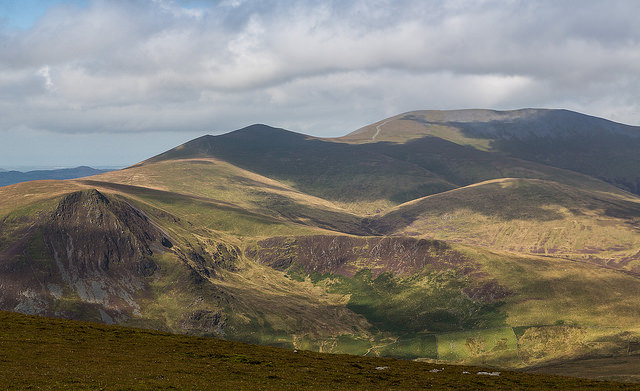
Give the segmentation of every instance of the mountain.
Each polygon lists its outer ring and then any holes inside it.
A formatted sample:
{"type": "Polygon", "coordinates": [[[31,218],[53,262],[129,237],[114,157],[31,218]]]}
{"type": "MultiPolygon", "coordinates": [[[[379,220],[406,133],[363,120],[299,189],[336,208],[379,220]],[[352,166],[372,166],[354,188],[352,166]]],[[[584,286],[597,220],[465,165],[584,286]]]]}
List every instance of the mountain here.
{"type": "Polygon", "coordinates": [[[42,170],[36,170],[23,172],[12,170],[13,171],[0,170],[0,186],[4,186],[27,181],[51,179],[61,180],[66,179],[71,179],[94,175],[110,171],[112,170],[102,170],[84,166],[80,166],[73,168],[42,170]]]}
{"type": "Polygon", "coordinates": [[[103,322],[307,350],[522,368],[534,368],[581,359],[626,358],[640,354],[640,197],[620,181],[640,166],[624,167],[615,162],[617,154],[604,144],[602,154],[612,153],[606,177],[562,164],[562,159],[543,157],[560,137],[567,151],[585,160],[603,138],[635,140],[639,129],[564,110],[524,110],[505,112],[481,110],[443,112],[425,111],[401,114],[336,139],[322,139],[258,124],[219,136],[203,136],[130,167],[85,178],[56,181],[34,181],[0,187],[0,310],[103,322]],[[532,152],[523,153],[503,143],[531,143],[532,152]]]}
{"type": "Polygon", "coordinates": [[[636,194],[640,194],[640,158],[637,154],[640,143],[640,127],[626,125],[566,110],[525,109],[512,111],[474,110],[434,111],[418,111],[401,114],[360,129],[342,138],[348,142],[367,143],[384,141],[407,142],[429,136],[443,139],[479,150],[500,153],[508,156],[583,173],[603,180],[636,194]]]}

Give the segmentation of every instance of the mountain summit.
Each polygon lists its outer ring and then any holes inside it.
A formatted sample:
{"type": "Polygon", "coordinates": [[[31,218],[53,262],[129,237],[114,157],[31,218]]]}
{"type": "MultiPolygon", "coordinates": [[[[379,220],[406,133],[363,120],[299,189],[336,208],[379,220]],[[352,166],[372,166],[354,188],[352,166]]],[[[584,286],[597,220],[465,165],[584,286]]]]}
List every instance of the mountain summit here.
{"type": "Polygon", "coordinates": [[[640,127],[621,124],[603,119],[565,110],[532,109],[509,111],[479,110],[428,111],[417,111],[401,114],[362,128],[339,139],[349,143],[394,142],[399,143],[416,142],[427,137],[450,141],[459,145],[551,166],[583,173],[606,181],[628,191],[640,194],[640,156],[636,153],[640,148],[640,127]]]}

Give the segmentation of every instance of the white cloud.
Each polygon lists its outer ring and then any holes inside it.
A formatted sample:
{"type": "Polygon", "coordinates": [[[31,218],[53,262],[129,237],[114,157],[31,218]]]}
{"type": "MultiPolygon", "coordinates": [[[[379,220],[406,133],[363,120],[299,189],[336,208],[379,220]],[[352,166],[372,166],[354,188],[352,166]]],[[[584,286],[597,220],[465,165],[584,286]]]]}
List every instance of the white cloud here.
{"type": "Polygon", "coordinates": [[[37,73],[38,75],[43,77],[45,81],[45,86],[47,90],[52,90],[53,88],[53,83],[50,75],[50,71],[49,66],[43,66],[43,67],[39,69],[37,73]]]}
{"type": "Polygon", "coordinates": [[[118,132],[187,132],[232,130],[257,121],[321,135],[339,135],[390,115],[413,109],[564,107],[633,124],[640,124],[640,25],[637,21],[640,5],[638,1],[583,2],[528,1],[363,1],[293,2],[276,0],[260,2],[232,1],[212,2],[93,0],[84,8],[65,3],[52,8],[27,31],[0,31],[0,135],[21,128],[65,133],[118,132]]]}

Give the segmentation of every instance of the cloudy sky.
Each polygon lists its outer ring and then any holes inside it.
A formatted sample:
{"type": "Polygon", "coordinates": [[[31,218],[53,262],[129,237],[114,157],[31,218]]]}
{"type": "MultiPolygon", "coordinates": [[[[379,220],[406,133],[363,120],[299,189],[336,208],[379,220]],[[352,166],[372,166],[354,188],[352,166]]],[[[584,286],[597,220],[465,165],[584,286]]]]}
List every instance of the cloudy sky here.
{"type": "Polygon", "coordinates": [[[339,136],[386,117],[410,110],[475,108],[514,109],[526,107],[564,108],[640,126],[640,1],[509,1],[433,1],[419,0],[307,1],[49,0],[1,0],[0,5],[0,167],[124,166],[132,164],[200,135],[221,133],[259,122],[313,135],[339,136]]]}

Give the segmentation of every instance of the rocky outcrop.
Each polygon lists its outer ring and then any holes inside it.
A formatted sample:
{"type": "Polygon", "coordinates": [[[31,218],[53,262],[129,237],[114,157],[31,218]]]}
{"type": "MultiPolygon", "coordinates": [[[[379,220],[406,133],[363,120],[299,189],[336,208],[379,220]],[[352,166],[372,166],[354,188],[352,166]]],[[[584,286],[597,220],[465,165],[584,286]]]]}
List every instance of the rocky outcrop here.
{"type": "Polygon", "coordinates": [[[400,237],[368,237],[330,236],[319,235],[317,236],[291,237],[275,237],[258,242],[257,246],[247,249],[247,255],[259,262],[280,270],[285,270],[294,263],[303,267],[306,273],[339,274],[350,277],[365,266],[371,270],[374,277],[384,272],[389,272],[399,275],[410,275],[419,271],[428,266],[435,270],[456,269],[466,274],[477,268],[474,262],[442,241],[400,237]]]}
{"type": "Polygon", "coordinates": [[[3,289],[0,295],[0,308],[22,312],[102,321],[109,324],[140,314],[140,299],[148,296],[148,284],[159,268],[153,256],[169,250],[173,245],[170,238],[140,210],[125,200],[117,197],[108,197],[96,190],[73,192],[62,198],[52,212],[40,214],[23,233],[23,239],[14,243],[11,248],[0,253],[0,283],[3,289]]]}
{"type": "Polygon", "coordinates": [[[170,241],[149,219],[144,213],[127,202],[116,198],[110,199],[96,190],[71,193],[63,199],[53,213],[51,219],[42,226],[44,241],[57,262],[67,262],[60,269],[62,274],[71,277],[72,273],[79,276],[98,275],[114,276],[126,274],[135,277],[150,277],[158,267],[152,258],[154,251],[163,251],[172,245],[170,241]]]}

